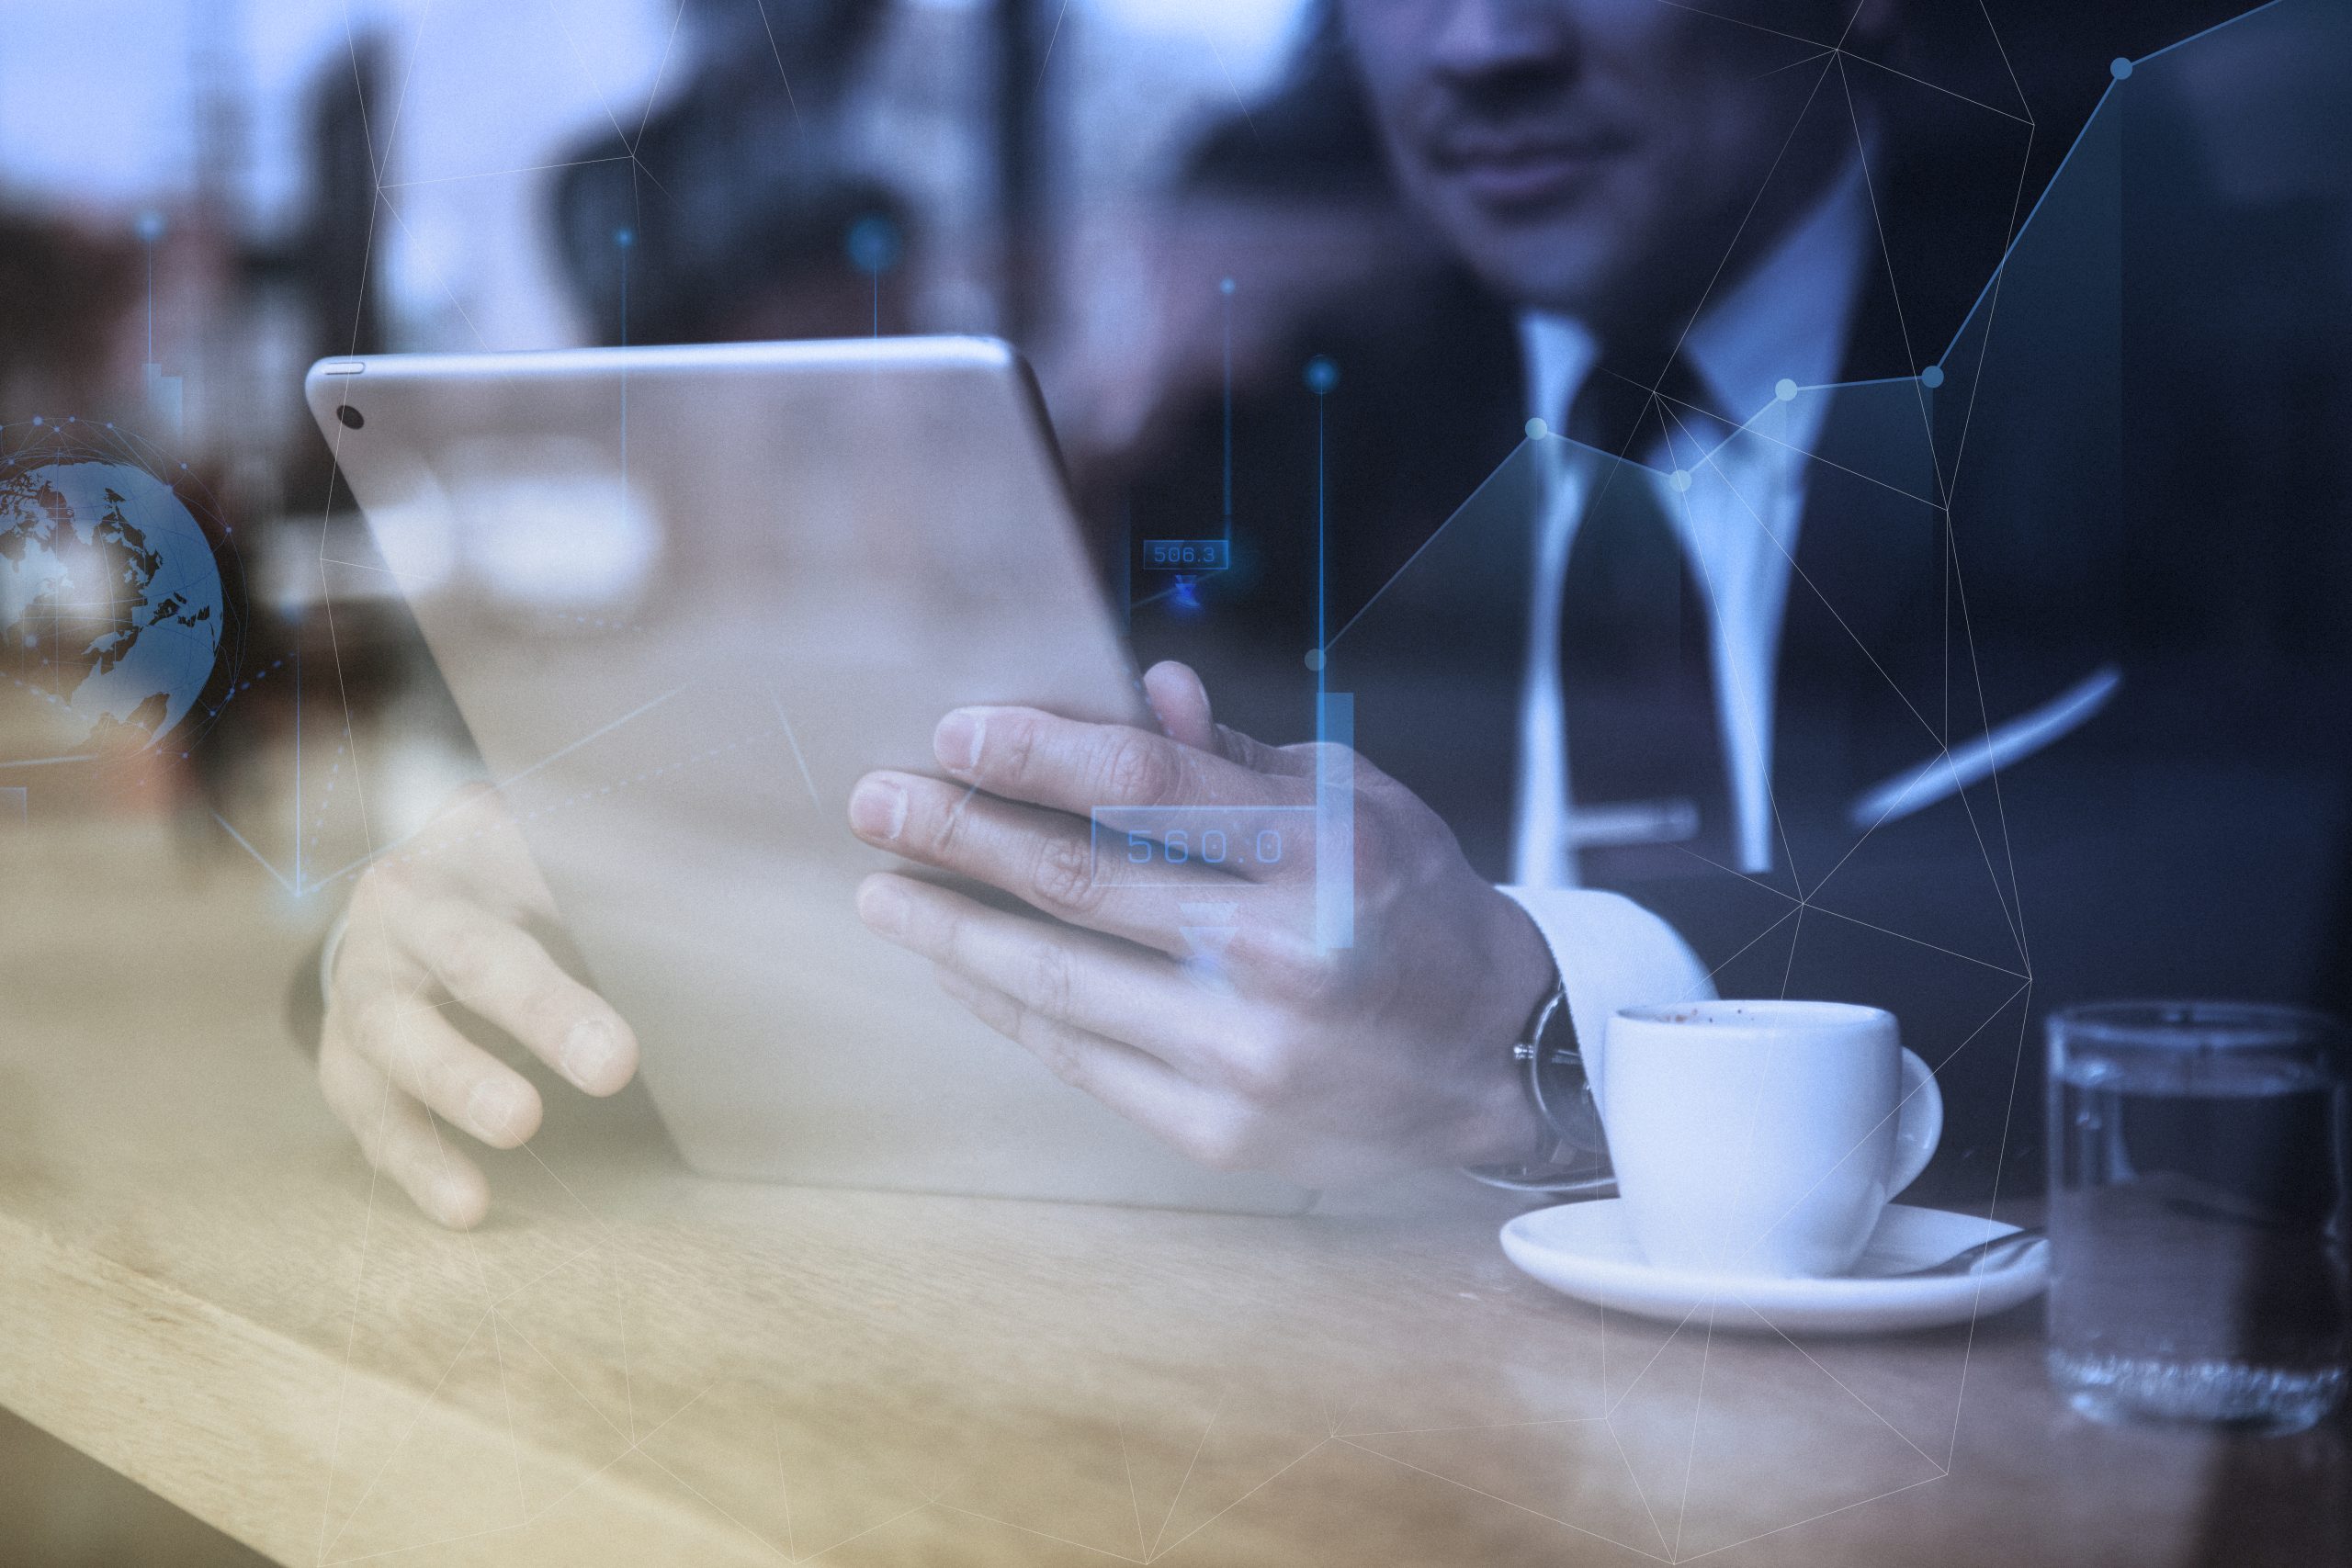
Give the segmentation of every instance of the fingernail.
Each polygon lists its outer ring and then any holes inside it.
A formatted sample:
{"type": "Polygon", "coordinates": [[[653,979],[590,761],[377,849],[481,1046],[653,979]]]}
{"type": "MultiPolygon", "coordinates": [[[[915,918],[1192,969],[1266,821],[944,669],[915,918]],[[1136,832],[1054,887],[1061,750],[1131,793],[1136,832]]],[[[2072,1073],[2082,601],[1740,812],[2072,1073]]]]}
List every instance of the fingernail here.
{"type": "Polygon", "coordinates": [[[571,1029],[560,1052],[560,1063],[567,1077],[582,1089],[605,1083],[616,1070],[623,1049],[616,1031],[603,1019],[590,1019],[579,1021],[571,1029]]]}
{"type": "Polygon", "coordinates": [[[979,762],[986,722],[980,716],[968,710],[956,710],[948,714],[937,727],[934,736],[934,753],[941,765],[952,771],[966,773],[976,771],[979,762]]]}
{"type": "Polygon", "coordinates": [[[479,1134],[493,1140],[510,1135],[523,1111],[523,1101],[513,1087],[500,1080],[491,1079],[478,1084],[468,1098],[467,1122],[479,1134]]]}
{"type": "Polygon", "coordinates": [[[853,795],[850,805],[850,818],[853,828],[865,839],[895,841],[905,827],[909,807],[906,790],[890,781],[870,777],[861,782],[853,795]]]}
{"type": "Polygon", "coordinates": [[[867,884],[859,890],[856,907],[861,919],[876,933],[894,938],[902,934],[908,926],[910,910],[910,901],[902,890],[889,882],[877,880],[867,884]]]}

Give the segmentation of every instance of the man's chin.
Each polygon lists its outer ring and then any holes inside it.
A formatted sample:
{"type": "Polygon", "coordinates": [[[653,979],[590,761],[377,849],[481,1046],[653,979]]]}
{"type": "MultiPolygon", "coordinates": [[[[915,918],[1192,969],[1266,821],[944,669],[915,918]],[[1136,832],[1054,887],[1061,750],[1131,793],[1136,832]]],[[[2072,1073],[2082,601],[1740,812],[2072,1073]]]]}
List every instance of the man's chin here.
{"type": "Polygon", "coordinates": [[[1621,250],[1580,223],[1500,223],[1482,218],[1475,233],[1460,234],[1457,250],[1489,288],[1515,308],[1550,310],[1587,317],[1603,310],[1607,301],[1621,293],[1615,286],[1620,269],[1613,265],[1621,250]]]}

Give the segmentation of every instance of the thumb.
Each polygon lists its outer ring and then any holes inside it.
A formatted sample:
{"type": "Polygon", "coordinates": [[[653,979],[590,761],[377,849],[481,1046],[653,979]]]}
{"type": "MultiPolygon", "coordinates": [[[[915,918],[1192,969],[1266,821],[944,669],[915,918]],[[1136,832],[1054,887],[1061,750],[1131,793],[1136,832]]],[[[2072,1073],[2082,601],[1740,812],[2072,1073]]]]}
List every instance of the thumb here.
{"type": "Polygon", "coordinates": [[[1147,699],[1168,736],[1182,744],[1212,753],[1254,772],[1295,777],[1312,772],[1312,763],[1216,722],[1205,687],[1195,671],[1181,662],[1164,661],[1152,667],[1143,677],[1147,699]]]}
{"type": "Polygon", "coordinates": [[[1147,700],[1167,736],[1182,744],[1216,754],[1220,750],[1209,697],[1197,673],[1187,665],[1173,660],[1156,663],[1142,677],[1147,700]]]}

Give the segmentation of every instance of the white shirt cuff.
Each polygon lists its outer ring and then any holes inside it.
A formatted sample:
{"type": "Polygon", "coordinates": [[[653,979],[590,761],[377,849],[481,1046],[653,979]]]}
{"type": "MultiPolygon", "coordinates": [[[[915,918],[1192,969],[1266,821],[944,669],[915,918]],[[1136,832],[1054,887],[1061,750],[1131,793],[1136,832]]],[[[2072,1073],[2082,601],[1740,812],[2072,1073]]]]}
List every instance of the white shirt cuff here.
{"type": "Polygon", "coordinates": [[[1668,922],[1622,895],[1599,890],[1503,886],[1500,890],[1527,911],[1549,947],[1559,973],[1579,1046],[1590,1057],[1603,1045],[1608,1021],[1618,1010],[1630,1006],[1713,998],[1716,994],[1710,974],[1668,922]]]}

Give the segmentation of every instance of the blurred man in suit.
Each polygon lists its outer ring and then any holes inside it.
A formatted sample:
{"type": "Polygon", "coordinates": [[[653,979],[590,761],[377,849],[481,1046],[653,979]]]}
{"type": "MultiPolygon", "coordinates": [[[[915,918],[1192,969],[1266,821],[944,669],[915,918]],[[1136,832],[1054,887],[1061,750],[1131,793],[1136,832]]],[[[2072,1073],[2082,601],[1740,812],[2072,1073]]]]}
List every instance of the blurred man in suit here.
{"type": "MultiPolygon", "coordinates": [[[[2098,195],[2127,177],[2115,112],[2091,129],[1994,290],[2004,248],[2039,194],[2025,140],[1952,37],[1884,7],[1754,7],[1710,19],[1656,6],[1351,6],[1349,40],[1400,186],[1453,242],[1467,274],[1381,326],[1326,321],[1300,335],[1294,362],[1329,352],[1346,378],[1319,412],[1303,388],[1246,401],[1235,420],[1238,570],[1138,607],[1137,644],[1201,667],[1234,722],[1264,734],[1306,723],[1296,650],[1313,644],[1318,568],[1309,529],[1279,525],[1325,506],[1331,686],[1356,692],[1356,744],[1440,811],[1477,868],[1507,885],[1620,891],[1686,938],[1725,994],[1833,996],[1890,1006],[1939,1071],[1954,1118],[1928,1192],[1973,1193],[2039,1180],[2038,1017],[2095,995],[2190,993],[2328,1001],[2344,974],[2345,750],[2325,713],[2345,702],[2346,486],[2289,478],[2342,465],[2315,433],[2346,412],[2342,285],[2312,272],[2343,239],[2344,191],[2303,189],[2251,209],[2221,186],[2197,144],[2256,145],[2245,104],[2190,103],[2158,66],[2121,85],[2137,120],[2130,214],[2098,195]],[[1702,81],[1709,104],[1645,144],[1621,121],[1702,81]],[[2265,431],[2312,433],[2274,461],[2253,460],[2265,431]],[[1743,116],[1751,145],[1711,143],[1712,116],[1743,116]],[[1557,434],[1504,460],[1529,415],[1557,434]]],[[[1215,474],[1204,419],[1188,451],[1133,488],[1138,536],[1182,536],[1215,474]]],[[[1545,921],[1565,974],[1606,965],[1568,922],[1545,921]]],[[[2280,16],[2310,51],[2342,52],[2341,28],[2280,16]]],[[[2199,41],[2209,60],[2278,44],[2225,32],[2199,41]]],[[[2105,84],[2106,38],[2064,57],[2105,84]]],[[[2182,15],[2141,36],[2153,47],[2195,27],[2182,15]]]]}

